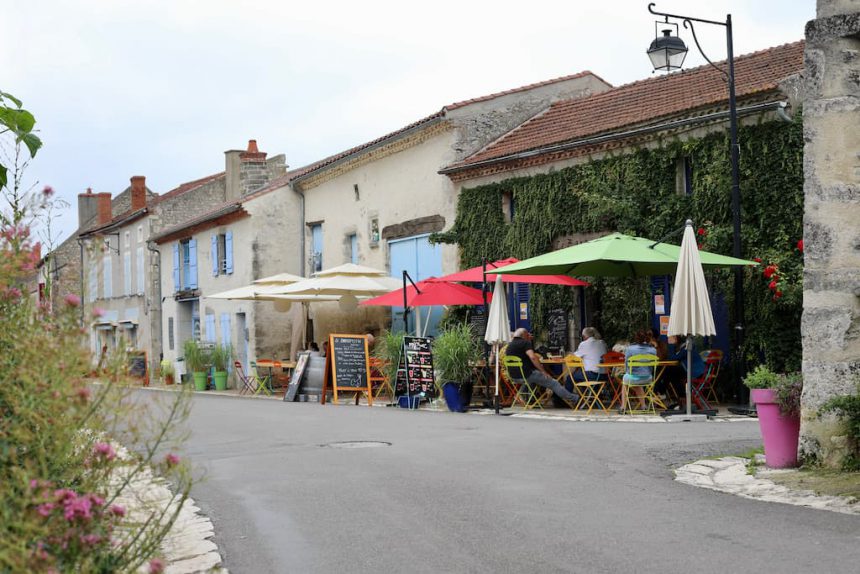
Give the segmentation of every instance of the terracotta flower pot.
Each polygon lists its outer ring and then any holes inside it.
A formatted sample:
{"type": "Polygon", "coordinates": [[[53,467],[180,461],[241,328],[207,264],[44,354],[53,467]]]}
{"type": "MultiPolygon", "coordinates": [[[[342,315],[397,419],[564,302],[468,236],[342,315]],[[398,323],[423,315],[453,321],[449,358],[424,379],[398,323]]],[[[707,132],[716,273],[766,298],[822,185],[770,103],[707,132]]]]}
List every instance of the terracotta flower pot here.
{"type": "Polygon", "coordinates": [[[800,425],[799,416],[786,416],[780,413],[776,389],[751,389],[751,397],[756,406],[765,451],[766,465],[771,468],[791,468],[798,466],[798,445],[800,425]]]}

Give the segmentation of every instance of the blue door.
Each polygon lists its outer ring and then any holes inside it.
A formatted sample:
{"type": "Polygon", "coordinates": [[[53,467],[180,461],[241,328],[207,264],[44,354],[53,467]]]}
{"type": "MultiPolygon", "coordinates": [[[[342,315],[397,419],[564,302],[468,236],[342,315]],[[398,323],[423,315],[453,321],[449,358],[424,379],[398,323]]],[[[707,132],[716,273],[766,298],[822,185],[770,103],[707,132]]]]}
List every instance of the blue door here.
{"type": "MultiPolygon", "coordinates": [[[[439,277],[442,273],[442,250],[440,246],[430,244],[428,234],[405,239],[389,241],[390,272],[392,277],[402,279],[402,273],[405,269],[413,281],[417,282],[430,277],[439,277]]],[[[435,336],[437,332],[437,326],[441,318],[443,311],[442,307],[420,308],[422,317],[421,322],[423,332],[425,323],[430,322],[425,332],[430,336],[435,336]],[[427,315],[428,309],[432,309],[429,319],[427,315]]],[[[402,314],[403,307],[392,308],[392,331],[402,331],[404,327],[402,314]]],[[[415,325],[415,309],[410,309],[410,331],[414,333],[415,325]]]]}

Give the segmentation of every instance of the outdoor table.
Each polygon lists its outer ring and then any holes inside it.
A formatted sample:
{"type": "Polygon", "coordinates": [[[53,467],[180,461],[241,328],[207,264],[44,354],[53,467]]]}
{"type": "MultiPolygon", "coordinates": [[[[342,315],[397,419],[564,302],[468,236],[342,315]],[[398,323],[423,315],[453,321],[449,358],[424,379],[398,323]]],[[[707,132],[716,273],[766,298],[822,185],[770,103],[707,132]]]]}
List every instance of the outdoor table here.
{"type": "MultiPolygon", "coordinates": [[[[606,410],[610,410],[616,404],[620,404],[621,399],[622,383],[617,370],[619,369],[622,376],[624,372],[625,366],[625,362],[614,362],[610,363],[598,363],[597,367],[605,368],[607,372],[607,378],[613,390],[613,398],[606,410]]],[[[666,367],[679,365],[679,361],[675,360],[659,360],[657,366],[654,383],[656,385],[665,371],[666,367]]],[[[658,401],[665,410],[667,406],[661,402],[658,397],[658,401]]]]}
{"type": "Polygon", "coordinates": [[[495,389],[494,370],[487,367],[493,367],[494,363],[483,360],[472,362],[468,364],[472,369],[474,382],[473,389],[480,389],[483,394],[483,399],[491,399],[495,394],[495,389]]]}
{"type": "MultiPolygon", "coordinates": [[[[290,361],[281,361],[269,359],[258,359],[255,365],[259,368],[264,368],[268,369],[269,375],[269,380],[272,381],[276,379],[275,369],[281,369],[281,373],[286,373],[286,381],[288,382],[297,363],[290,361]]],[[[283,380],[283,376],[277,378],[283,380]]]]}

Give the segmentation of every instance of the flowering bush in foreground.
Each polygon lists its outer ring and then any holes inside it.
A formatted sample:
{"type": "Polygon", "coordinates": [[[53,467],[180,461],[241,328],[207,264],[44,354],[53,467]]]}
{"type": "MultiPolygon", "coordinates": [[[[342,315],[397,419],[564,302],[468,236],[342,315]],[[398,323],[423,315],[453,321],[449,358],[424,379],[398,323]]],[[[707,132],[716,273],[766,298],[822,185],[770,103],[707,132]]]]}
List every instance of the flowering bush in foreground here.
{"type": "MultiPolygon", "coordinates": [[[[107,362],[97,382],[84,378],[92,369],[92,359],[84,338],[90,326],[80,324],[80,297],[71,294],[54,307],[31,300],[29,283],[39,258],[28,228],[36,214],[21,207],[36,205],[25,201],[8,202],[12,209],[0,216],[0,572],[134,572],[141,568],[162,569],[158,547],[186,499],[191,485],[188,467],[174,453],[183,435],[177,429],[188,409],[187,394],[172,394],[168,402],[161,403],[137,394],[125,382],[125,357],[119,355],[107,362]],[[168,507],[126,507],[116,499],[121,493],[127,498],[130,486],[151,470],[169,480],[176,494],[168,507]]],[[[0,178],[0,192],[6,194],[4,178],[0,178]]]]}

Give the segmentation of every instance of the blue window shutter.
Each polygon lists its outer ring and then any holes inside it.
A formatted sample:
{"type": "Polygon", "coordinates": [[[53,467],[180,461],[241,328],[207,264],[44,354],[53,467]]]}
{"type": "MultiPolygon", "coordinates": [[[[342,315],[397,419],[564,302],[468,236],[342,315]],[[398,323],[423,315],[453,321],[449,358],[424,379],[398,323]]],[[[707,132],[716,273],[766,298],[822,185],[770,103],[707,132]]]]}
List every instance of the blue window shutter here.
{"type": "Polygon", "coordinates": [[[177,292],[181,290],[180,273],[180,247],[178,242],[173,244],[173,267],[174,287],[174,291],[177,292]]]}
{"type": "Polygon", "coordinates": [[[231,344],[232,337],[230,321],[230,313],[223,313],[220,315],[221,331],[221,340],[223,347],[231,344]]]}
{"type": "Polygon", "coordinates": [[[215,316],[212,314],[207,314],[205,317],[205,332],[204,334],[206,342],[216,342],[215,329],[215,316]]]}
{"type": "Polygon", "coordinates": [[[211,237],[211,244],[210,257],[212,265],[212,276],[218,276],[219,272],[218,265],[218,251],[217,247],[218,239],[218,235],[214,233],[211,237]]]}
{"type": "Polygon", "coordinates": [[[227,274],[233,274],[233,236],[232,231],[227,231],[225,237],[225,249],[226,271],[227,274]]]}
{"type": "Polygon", "coordinates": [[[195,239],[190,239],[189,242],[189,284],[187,287],[191,289],[196,289],[198,286],[197,276],[198,278],[197,269],[198,262],[197,253],[197,243],[195,239]]]}

